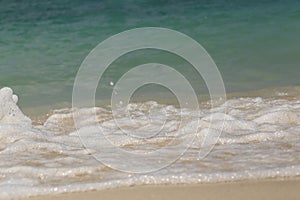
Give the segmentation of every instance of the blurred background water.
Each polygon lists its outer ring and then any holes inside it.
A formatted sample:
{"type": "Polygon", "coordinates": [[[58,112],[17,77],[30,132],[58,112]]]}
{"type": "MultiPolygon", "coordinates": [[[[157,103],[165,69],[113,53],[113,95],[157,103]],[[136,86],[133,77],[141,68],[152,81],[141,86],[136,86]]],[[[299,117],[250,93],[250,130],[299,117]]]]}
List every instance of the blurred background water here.
{"type": "MultiPolygon", "coordinates": [[[[0,87],[9,86],[19,95],[21,108],[60,104],[71,102],[72,86],[77,71],[82,61],[97,44],[109,37],[120,32],[133,28],[150,26],[170,28],[184,33],[198,41],[205,48],[215,61],[223,77],[228,92],[245,92],[263,88],[300,85],[300,1],[294,0],[276,0],[233,1],[217,0],[211,1],[181,0],[141,0],[137,1],[129,0],[120,1],[66,0],[47,0],[35,1],[1,0],[0,5],[0,87]]],[[[194,72],[189,64],[177,57],[169,53],[152,50],[146,50],[131,53],[122,57],[113,63],[99,86],[97,98],[109,98],[111,88],[110,81],[114,82],[125,72],[135,65],[154,61],[170,65],[185,74],[195,86],[198,94],[206,93],[205,85],[194,72]]],[[[155,91],[160,92],[156,87],[155,91]]]]}

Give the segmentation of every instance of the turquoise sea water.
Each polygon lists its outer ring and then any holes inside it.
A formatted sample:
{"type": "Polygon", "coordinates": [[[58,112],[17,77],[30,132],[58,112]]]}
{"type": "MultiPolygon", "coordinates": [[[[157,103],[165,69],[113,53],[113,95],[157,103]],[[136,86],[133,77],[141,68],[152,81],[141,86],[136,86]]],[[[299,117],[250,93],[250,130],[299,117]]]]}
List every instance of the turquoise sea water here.
{"type": "MultiPolygon", "coordinates": [[[[130,0],[122,1],[85,1],[81,0],[39,1],[17,1],[5,0],[0,2],[0,87],[9,86],[19,95],[21,107],[28,107],[49,105],[66,102],[71,102],[71,97],[74,78],[81,63],[90,51],[99,43],[108,37],[131,28],[151,26],[170,28],[186,34],[198,41],[209,53],[215,61],[223,77],[227,92],[245,92],[262,88],[300,85],[300,1],[293,0],[283,1],[220,1],[134,1],[130,0]]],[[[199,82],[198,94],[205,93],[205,86],[193,74],[188,65],[175,57],[160,52],[142,51],[120,59],[107,73],[101,86],[105,91],[109,91],[109,81],[115,81],[127,70],[136,64],[154,60],[171,65],[187,74],[195,83],[199,82]]],[[[98,98],[106,98],[110,93],[98,92],[98,98]]]]}
{"type": "MultiPolygon", "coordinates": [[[[38,1],[1,0],[0,6],[0,199],[24,198],[29,196],[55,194],[67,192],[80,192],[128,186],[151,184],[184,184],[222,182],[272,178],[300,178],[300,41],[300,1],[271,1],[267,0],[251,1],[238,0],[234,1],[211,0],[203,1],[113,1],[70,0],[38,1]],[[108,37],[129,29],[148,26],[170,28],[184,33],[198,41],[208,52],[216,63],[222,75],[229,97],[226,102],[218,101],[215,107],[211,107],[213,101],[206,100],[207,89],[199,74],[186,61],[171,53],[151,49],[131,52],[114,61],[100,81],[96,95],[99,105],[82,108],[71,108],[73,82],[81,63],[92,49],[108,37]],[[135,66],[154,62],[172,66],[189,80],[202,101],[199,108],[188,107],[190,101],[184,101],[186,107],[181,109],[168,97],[173,97],[167,89],[148,85],[137,90],[137,101],[111,108],[106,104],[118,79],[126,72],[135,66]]],[[[164,78],[165,72],[156,76],[164,78]]]]}

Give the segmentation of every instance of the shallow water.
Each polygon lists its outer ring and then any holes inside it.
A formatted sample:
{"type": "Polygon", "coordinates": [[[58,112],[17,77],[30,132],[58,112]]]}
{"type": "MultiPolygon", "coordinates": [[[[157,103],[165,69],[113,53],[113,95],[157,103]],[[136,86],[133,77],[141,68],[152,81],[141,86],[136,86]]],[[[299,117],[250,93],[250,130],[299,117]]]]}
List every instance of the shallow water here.
{"type": "Polygon", "coordinates": [[[36,1],[30,0],[22,2],[11,0],[0,1],[0,160],[0,199],[6,199],[66,192],[97,190],[123,186],[149,184],[203,183],[265,178],[292,177],[300,176],[300,67],[300,4],[299,0],[281,1],[171,1],[134,1],[128,0],[120,2],[84,0],[36,1]],[[223,77],[228,99],[225,103],[212,109],[205,84],[202,79],[188,63],[172,54],[160,51],[146,50],[130,53],[116,60],[105,73],[98,86],[96,96],[96,108],[71,108],[73,82],[82,61],[94,47],[107,38],[122,31],[145,26],[165,27],[185,33],[203,45],[216,63],[223,77]],[[130,115],[124,113],[124,106],[117,109],[114,116],[109,105],[113,86],[122,75],[134,66],[152,62],[161,63],[173,67],[185,76],[195,89],[200,105],[200,110],[180,109],[174,95],[165,89],[152,86],[142,88],[135,95],[127,109],[130,115]],[[13,95],[12,90],[4,86],[12,88],[17,95],[13,95]]]}
{"type": "Polygon", "coordinates": [[[130,112],[131,120],[120,112],[115,119],[120,123],[118,127],[113,119],[110,111],[103,108],[69,109],[55,110],[42,125],[32,125],[32,121],[21,113],[16,104],[17,98],[8,87],[0,90],[0,137],[1,145],[0,158],[6,162],[1,162],[0,193],[0,198],[24,197],[31,195],[53,194],[62,192],[85,191],[132,185],[155,184],[199,183],[229,181],[251,179],[300,176],[300,98],[288,99],[240,98],[230,99],[224,104],[212,109],[191,110],[175,108],[171,105],[163,105],[155,102],[133,103],[127,107],[130,112]],[[146,165],[150,170],[162,166],[159,161],[169,162],[169,158],[175,156],[187,146],[180,146],[188,138],[195,138],[188,145],[187,151],[173,163],[165,168],[148,173],[125,173],[102,164],[107,163],[113,167],[118,166],[122,169],[143,170],[146,165]],[[206,135],[218,130],[222,132],[214,148],[206,157],[199,159],[199,153],[207,148],[203,143],[206,135]],[[125,157],[119,155],[116,148],[147,157],[147,153],[166,147],[172,147],[159,156],[159,160],[154,157],[150,159],[136,160],[132,157],[125,157]],[[144,137],[148,131],[161,129],[160,134],[150,137],[144,137]],[[77,132],[73,120],[75,116],[80,117],[77,132]],[[140,135],[128,135],[121,131],[125,129],[140,135]],[[106,144],[107,137],[112,142],[114,149],[106,144]],[[103,129],[93,129],[98,125],[103,129]],[[86,148],[78,136],[78,132],[82,139],[86,148]],[[198,128],[194,129],[193,124],[197,124],[198,128]],[[222,113],[226,107],[226,114],[222,113]],[[165,122],[161,128],[163,119],[165,122]]]}
{"type": "MultiPolygon", "coordinates": [[[[288,86],[299,85],[300,64],[300,4],[298,0],[260,1],[196,1],[192,0],[184,1],[136,1],[128,0],[120,2],[84,0],[72,0],[38,1],[30,0],[22,2],[10,0],[0,1],[0,87],[11,87],[20,97],[19,105],[23,108],[39,106],[60,107],[66,103],[71,102],[71,96],[74,79],[77,71],[82,61],[93,48],[105,39],[115,34],[132,28],[150,26],[171,28],[186,34],[202,44],[215,61],[223,77],[228,92],[243,92],[270,87],[288,86]]],[[[123,73],[137,64],[141,64],[156,61],[173,67],[186,75],[193,84],[197,85],[196,90],[199,95],[207,93],[204,82],[191,70],[189,65],[176,57],[162,52],[142,51],[119,59],[106,74],[98,88],[97,100],[109,98],[111,90],[110,81],[115,82],[123,73]]]]}

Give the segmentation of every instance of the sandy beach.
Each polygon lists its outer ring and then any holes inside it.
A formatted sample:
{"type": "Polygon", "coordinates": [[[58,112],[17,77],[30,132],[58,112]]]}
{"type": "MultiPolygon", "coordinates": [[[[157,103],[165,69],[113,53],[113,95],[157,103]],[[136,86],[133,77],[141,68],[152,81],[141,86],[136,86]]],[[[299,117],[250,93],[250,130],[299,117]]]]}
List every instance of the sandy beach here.
{"type": "Polygon", "coordinates": [[[173,199],[171,200],[190,199],[197,199],[214,200],[218,199],[231,200],[238,200],[242,199],[247,200],[254,200],[252,199],[261,200],[266,199],[279,200],[286,199],[284,200],[300,199],[300,194],[299,190],[300,186],[300,179],[276,179],[241,181],[237,182],[217,183],[202,184],[180,185],[161,185],[139,186],[119,188],[107,190],[76,193],[69,193],[57,195],[50,195],[27,198],[27,200],[48,200],[52,199],[59,200],[69,200],[90,199],[88,200],[105,199],[115,200],[122,199],[127,200],[141,199],[148,200],[153,199],[158,200],[173,199]]]}

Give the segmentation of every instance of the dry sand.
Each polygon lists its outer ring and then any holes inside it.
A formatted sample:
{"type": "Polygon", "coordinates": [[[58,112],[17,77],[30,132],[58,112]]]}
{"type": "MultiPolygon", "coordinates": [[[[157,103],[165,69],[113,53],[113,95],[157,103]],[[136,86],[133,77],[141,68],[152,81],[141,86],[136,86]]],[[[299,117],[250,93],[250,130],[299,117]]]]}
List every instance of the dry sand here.
{"type": "Polygon", "coordinates": [[[166,185],[144,186],[139,186],[119,188],[107,190],[76,193],[72,193],[34,197],[27,199],[28,200],[80,200],[84,199],[91,200],[102,199],[117,200],[121,199],[126,200],[165,200],[169,199],[176,200],[180,200],[184,199],[189,200],[214,200],[218,199],[229,200],[280,200],[300,200],[300,179],[294,179],[276,180],[264,180],[246,181],[222,183],[196,184],[186,185],[166,185]]]}

